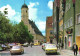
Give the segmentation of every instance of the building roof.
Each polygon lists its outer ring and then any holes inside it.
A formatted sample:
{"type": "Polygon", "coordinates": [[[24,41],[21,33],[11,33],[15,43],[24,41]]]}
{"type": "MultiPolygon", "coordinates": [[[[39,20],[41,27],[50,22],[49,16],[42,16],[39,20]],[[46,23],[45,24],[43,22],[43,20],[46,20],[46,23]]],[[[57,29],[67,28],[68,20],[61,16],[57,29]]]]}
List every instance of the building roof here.
{"type": "Polygon", "coordinates": [[[21,8],[28,8],[28,6],[24,3],[21,8]]]}
{"type": "Polygon", "coordinates": [[[40,35],[43,36],[41,32],[37,27],[33,21],[29,20],[29,25],[30,23],[33,29],[34,29],[35,33],[40,35]]]}

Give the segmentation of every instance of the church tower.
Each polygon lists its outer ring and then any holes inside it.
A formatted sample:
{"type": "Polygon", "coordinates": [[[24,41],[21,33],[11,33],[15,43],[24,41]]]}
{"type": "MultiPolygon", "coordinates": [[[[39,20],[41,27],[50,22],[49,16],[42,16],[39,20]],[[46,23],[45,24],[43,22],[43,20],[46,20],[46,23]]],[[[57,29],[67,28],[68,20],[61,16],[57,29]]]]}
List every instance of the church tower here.
{"type": "Polygon", "coordinates": [[[28,30],[30,33],[30,35],[31,33],[34,38],[33,41],[37,40],[41,40],[41,36],[43,39],[43,37],[39,30],[36,26],[34,22],[30,20],[29,21],[28,12],[28,7],[25,3],[25,0],[24,1],[24,3],[21,8],[21,19],[24,23],[24,24],[28,26],[28,30]]]}
{"type": "Polygon", "coordinates": [[[28,7],[25,3],[25,0],[24,1],[24,3],[21,8],[21,19],[24,23],[25,25],[29,26],[28,15],[28,7]]]}

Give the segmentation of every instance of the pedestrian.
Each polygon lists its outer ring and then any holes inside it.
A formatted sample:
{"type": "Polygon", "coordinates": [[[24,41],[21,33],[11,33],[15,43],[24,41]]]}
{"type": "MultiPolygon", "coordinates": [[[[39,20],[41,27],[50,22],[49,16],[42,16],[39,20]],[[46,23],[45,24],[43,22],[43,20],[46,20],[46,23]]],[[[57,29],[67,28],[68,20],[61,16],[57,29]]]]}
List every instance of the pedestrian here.
{"type": "Polygon", "coordinates": [[[60,43],[58,43],[57,46],[58,49],[60,49],[60,43]]]}
{"type": "Polygon", "coordinates": [[[33,43],[32,45],[32,42],[30,44],[32,48],[33,43]]]}
{"type": "Polygon", "coordinates": [[[77,56],[78,46],[77,47],[76,43],[74,43],[72,48],[74,52],[74,56],[76,55],[77,56]]]}
{"type": "Polygon", "coordinates": [[[57,45],[57,49],[59,49],[59,42],[57,45]]]}
{"type": "Polygon", "coordinates": [[[62,50],[64,45],[62,41],[62,43],[61,48],[62,50]]]}

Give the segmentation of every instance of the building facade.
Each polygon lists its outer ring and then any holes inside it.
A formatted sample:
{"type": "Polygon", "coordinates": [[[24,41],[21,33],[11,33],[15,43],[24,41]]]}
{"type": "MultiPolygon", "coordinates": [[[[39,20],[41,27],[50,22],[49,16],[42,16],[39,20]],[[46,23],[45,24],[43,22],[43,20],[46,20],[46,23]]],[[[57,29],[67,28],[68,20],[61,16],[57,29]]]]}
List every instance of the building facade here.
{"type": "Polygon", "coordinates": [[[66,0],[65,10],[64,19],[64,44],[65,46],[64,47],[68,49],[71,49],[74,42],[75,39],[75,41],[79,48],[80,46],[80,30],[79,32],[80,28],[79,30],[80,24],[79,26],[80,14],[80,7],[79,9],[80,1],[79,0],[75,0],[75,11],[74,10],[73,4],[72,0],[66,0]],[[74,15],[75,17],[75,21],[74,20],[74,15]],[[74,36],[74,32],[75,30],[75,35],[74,36]],[[74,11],[75,12],[75,16],[74,14],[74,11]],[[74,25],[74,21],[75,23],[75,26],[74,25]],[[74,30],[74,26],[75,28],[74,30]],[[75,37],[75,38],[74,39],[74,37],[75,37]]]}
{"type": "Polygon", "coordinates": [[[59,13],[59,9],[60,5],[58,4],[60,4],[60,0],[54,0],[53,5],[53,26],[54,32],[54,36],[56,39],[58,45],[59,41],[59,15],[60,17],[59,13]]]}
{"type": "Polygon", "coordinates": [[[56,1],[54,0],[53,5],[53,16],[52,14],[53,22],[53,39],[54,37],[53,41],[57,46],[57,41],[56,37],[57,33],[56,30],[57,32],[56,28],[57,28],[56,16],[56,1]]]}
{"type": "Polygon", "coordinates": [[[60,8],[59,13],[59,42],[61,43],[62,42],[63,32],[63,11],[62,4],[62,0],[60,0],[60,6],[59,10],[60,8]]]}
{"type": "Polygon", "coordinates": [[[66,7],[65,11],[64,20],[64,26],[65,24],[64,29],[64,37],[65,43],[64,41],[65,45],[65,48],[71,48],[73,44],[73,31],[72,33],[73,29],[73,14],[74,16],[73,11],[73,7],[72,0],[66,0],[66,5],[65,9],[66,7]]]}
{"type": "Polygon", "coordinates": [[[52,43],[53,41],[53,21],[52,16],[48,17],[46,19],[46,38],[47,42],[52,43]]]}
{"type": "MultiPolygon", "coordinates": [[[[80,28],[80,9],[79,4],[80,6],[80,0],[75,0],[75,9],[74,11],[73,0],[60,0],[59,14],[59,41],[58,39],[59,43],[61,43],[60,40],[65,41],[63,42],[64,44],[64,48],[71,49],[72,46],[75,41],[78,46],[79,48],[80,46],[80,30],[79,32],[80,28]],[[64,3],[65,1],[65,7],[64,7],[63,3],[64,5],[63,1],[64,3]],[[63,9],[65,8],[65,10],[63,9]],[[75,21],[73,20],[75,19],[75,21]],[[74,23],[75,22],[75,26],[74,23]],[[75,13],[74,14],[74,12],[75,12],[75,13]],[[75,18],[74,17],[75,15],[75,18]],[[75,30],[74,28],[75,27],[75,30]],[[75,33],[75,34],[74,35],[74,33],[75,33]],[[75,38],[74,39],[74,37],[75,37],[75,38]]],[[[54,28],[53,26],[54,30],[54,36],[55,34],[54,38],[57,34],[56,32],[57,32],[56,28],[57,29],[56,25],[58,24],[56,23],[57,21],[56,15],[57,16],[56,14],[57,12],[56,8],[57,10],[56,5],[56,1],[57,1],[59,0],[54,0],[53,5],[54,3],[53,8],[53,24],[54,28]]]]}
{"type": "Polygon", "coordinates": [[[76,21],[75,26],[75,36],[76,40],[75,38],[76,42],[76,44],[77,44],[79,48],[80,46],[80,9],[79,4],[80,6],[80,0],[76,0],[75,5],[75,11],[76,15],[75,16],[76,20],[75,23],[76,21]]]}
{"type": "Polygon", "coordinates": [[[53,5],[53,27],[54,31],[53,29],[54,35],[55,39],[56,37],[56,33],[57,35],[56,30],[56,1],[54,0],[53,5]]]}

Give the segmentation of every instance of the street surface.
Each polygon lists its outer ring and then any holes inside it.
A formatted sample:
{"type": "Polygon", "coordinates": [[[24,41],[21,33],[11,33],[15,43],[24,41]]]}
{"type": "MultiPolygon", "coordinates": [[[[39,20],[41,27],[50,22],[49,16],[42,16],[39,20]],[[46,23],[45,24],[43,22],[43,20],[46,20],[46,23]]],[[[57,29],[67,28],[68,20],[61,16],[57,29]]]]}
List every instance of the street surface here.
{"type": "Polygon", "coordinates": [[[60,55],[54,54],[50,54],[46,55],[44,51],[42,50],[41,46],[33,46],[32,49],[29,45],[29,47],[24,47],[24,54],[20,55],[19,54],[15,55],[17,54],[13,55],[10,55],[10,53],[7,49],[7,51],[4,51],[0,52],[0,56],[62,56],[60,55]]]}

